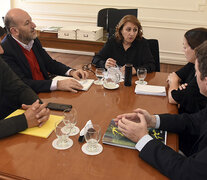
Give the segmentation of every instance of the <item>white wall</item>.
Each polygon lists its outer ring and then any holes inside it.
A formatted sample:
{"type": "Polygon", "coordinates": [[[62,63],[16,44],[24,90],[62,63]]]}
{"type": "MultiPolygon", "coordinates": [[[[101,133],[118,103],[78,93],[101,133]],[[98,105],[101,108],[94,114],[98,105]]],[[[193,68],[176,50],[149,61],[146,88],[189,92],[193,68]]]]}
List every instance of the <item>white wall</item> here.
{"type": "Polygon", "coordinates": [[[138,17],[143,27],[145,38],[156,38],[159,40],[161,61],[162,63],[181,64],[185,64],[186,62],[182,50],[182,41],[184,33],[188,30],[195,27],[207,27],[207,0],[130,0],[126,1],[114,0],[105,0],[103,1],[97,0],[26,0],[11,0],[12,4],[12,7],[19,7],[28,11],[32,17],[35,23],[39,26],[62,26],[78,24],[79,25],[96,25],[97,19],[97,14],[100,9],[109,7],[120,8],[138,8],[138,17]]]}
{"type": "Polygon", "coordinates": [[[4,17],[6,13],[10,8],[10,0],[5,0],[7,1],[3,0],[0,0],[0,5],[1,3],[0,8],[0,26],[3,27],[4,27],[4,25],[2,17],[4,17]]]}

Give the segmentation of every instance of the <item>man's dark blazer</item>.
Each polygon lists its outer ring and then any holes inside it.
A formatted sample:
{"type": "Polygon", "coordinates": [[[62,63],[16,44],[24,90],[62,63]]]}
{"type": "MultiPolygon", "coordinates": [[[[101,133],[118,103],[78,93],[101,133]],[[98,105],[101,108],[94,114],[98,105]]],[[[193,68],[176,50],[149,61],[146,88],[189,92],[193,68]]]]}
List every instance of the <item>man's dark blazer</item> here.
{"type": "Polygon", "coordinates": [[[32,49],[33,50],[39,64],[41,72],[42,72],[45,79],[46,80],[33,80],[32,75],[32,73],[28,62],[19,44],[13,39],[11,35],[7,35],[3,40],[2,42],[2,46],[4,50],[4,54],[0,56],[2,56],[2,57],[9,65],[16,74],[37,93],[42,92],[46,92],[50,91],[50,87],[52,82],[53,81],[49,79],[48,71],[50,74],[61,75],[65,75],[65,73],[71,68],[63,64],[52,59],[44,49],[43,49],[41,44],[37,37],[34,41],[34,43],[32,49]]]}
{"type": "Polygon", "coordinates": [[[20,131],[24,130],[28,127],[26,119],[24,114],[19,115],[5,120],[4,119],[10,113],[18,108],[20,108],[23,103],[29,105],[36,101],[38,97],[33,90],[24,83],[20,79],[3,60],[0,57],[0,138],[1,138],[12,135],[20,131]],[[10,105],[9,107],[6,105],[10,105]]]}
{"type": "Polygon", "coordinates": [[[190,136],[193,135],[194,137],[197,136],[196,142],[192,145],[190,154],[187,158],[181,155],[162,143],[156,140],[153,140],[147,143],[144,147],[140,152],[140,157],[147,162],[157,169],[162,173],[171,179],[178,180],[202,180],[207,179],[207,107],[195,114],[188,114],[174,115],[166,114],[160,115],[160,129],[165,130],[169,132],[173,132],[178,133],[184,132],[190,136]]]}

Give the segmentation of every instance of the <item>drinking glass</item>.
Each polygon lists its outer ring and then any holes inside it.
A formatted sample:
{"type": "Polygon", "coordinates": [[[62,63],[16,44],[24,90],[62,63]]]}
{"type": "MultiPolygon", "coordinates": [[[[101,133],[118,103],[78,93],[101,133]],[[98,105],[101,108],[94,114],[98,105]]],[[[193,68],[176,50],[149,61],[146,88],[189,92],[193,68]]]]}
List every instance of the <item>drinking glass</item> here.
{"type": "Polygon", "coordinates": [[[103,68],[98,68],[95,70],[95,74],[98,79],[99,80],[94,81],[94,84],[98,85],[102,85],[103,84],[102,79],[104,76],[105,69],[103,68]]]}
{"type": "Polygon", "coordinates": [[[73,136],[79,133],[80,130],[79,129],[77,126],[75,126],[77,123],[77,111],[74,107],[71,109],[66,109],[63,111],[63,115],[64,115],[63,121],[65,125],[65,128],[64,126],[63,131],[70,131],[69,135],[72,136],[73,136]]]}
{"type": "Polygon", "coordinates": [[[136,84],[140,84],[144,85],[148,83],[145,81],[144,80],[147,75],[147,69],[145,68],[139,68],[138,67],[137,72],[138,81],[136,81],[136,84]]]}
{"type": "Polygon", "coordinates": [[[73,145],[73,141],[69,138],[69,134],[71,129],[68,129],[68,131],[63,131],[64,125],[65,127],[64,123],[60,122],[59,124],[59,122],[55,124],[55,132],[57,137],[56,146],[57,148],[62,149],[69,148],[73,145]]]}
{"type": "Polygon", "coordinates": [[[119,74],[115,72],[111,73],[111,75],[108,71],[107,77],[106,75],[103,82],[103,86],[107,89],[117,89],[119,86],[119,84],[118,84],[120,80],[120,74],[119,74]]]}
{"type": "Polygon", "coordinates": [[[84,137],[87,143],[86,150],[89,152],[98,152],[100,147],[98,143],[100,141],[101,135],[101,127],[99,125],[95,124],[90,124],[85,127],[84,137]]]}
{"type": "Polygon", "coordinates": [[[119,70],[117,71],[120,75],[120,82],[123,82],[124,80],[124,73],[125,73],[123,68],[122,67],[124,66],[116,65],[116,68],[119,70]]]}
{"type": "Polygon", "coordinates": [[[118,78],[119,83],[121,81],[123,77],[123,73],[121,71],[121,66],[115,65],[117,66],[111,67],[110,66],[107,70],[107,72],[108,76],[112,76],[116,78],[118,78]]]}

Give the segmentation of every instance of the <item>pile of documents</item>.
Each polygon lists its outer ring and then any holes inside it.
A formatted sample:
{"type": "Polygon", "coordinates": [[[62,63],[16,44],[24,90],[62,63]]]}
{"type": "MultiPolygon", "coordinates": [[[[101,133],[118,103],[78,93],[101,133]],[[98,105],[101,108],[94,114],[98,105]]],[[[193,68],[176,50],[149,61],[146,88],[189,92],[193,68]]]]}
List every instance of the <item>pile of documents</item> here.
{"type": "Polygon", "coordinates": [[[52,32],[57,33],[60,29],[61,27],[52,26],[50,27],[43,27],[38,30],[45,32],[50,32],[51,33],[52,32]]]}
{"type": "Polygon", "coordinates": [[[166,96],[166,90],[164,86],[160,86],[148,85],[143,85],[137,84],[135,88],[135,93],[137,94],[152,95],[162,96],[166,96]]]}

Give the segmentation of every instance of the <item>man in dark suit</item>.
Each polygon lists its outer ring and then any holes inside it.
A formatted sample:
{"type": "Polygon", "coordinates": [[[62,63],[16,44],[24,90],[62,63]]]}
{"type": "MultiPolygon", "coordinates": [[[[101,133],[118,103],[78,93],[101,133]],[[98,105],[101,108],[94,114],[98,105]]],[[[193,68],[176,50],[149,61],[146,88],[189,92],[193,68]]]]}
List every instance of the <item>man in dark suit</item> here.
{"type": "MultiPolygon", "coordinates": [[[[145,110],[141,109],[137,109],[132,113],[128,114],[124,114],[117,116],[116,121],[118,123],[118,127],[126,137],[137,143],[135,148],[140,152],[139,155],[142,159],[150,164],[157,169],[162,173],[171,179],[178,180],[196,180],[194,179],[202,180],[207,179],[207,107],[197,113],[193,114],[170,115],[170,114],[155,115],[151,115],[145,110]],[[147,128],[149,127],[156,128],[176,133],[186,133],[186,135],[197,137],[196,141],[192,143],[190,153],[186,156],[181,155],[159,141],[157,140],[153,140],[148,134],[147,128]]],[[[196,71],[196,76],[201,95],[202,94],[207,96],[207,41],[206,41],[195,49],[196,59],[195,67],[196,71]]]]}
{"type": "MultiPolygon", "coordinates": [[[[12,135],[16,133],[24,130],[29,127],[42,126],[43,123],[48,120],[50,112],[46,107],[47,104],[40,104],[38,97],[31,88],[24,84],[3,60],[0,57],[0,100],[0,138],[6,137],[12,135]],[[4,120],[4,118],[10,114],[14,110],[21,107],[26,110],[23,114],[4,120]],[[9,101],[11,106],[7,106],[9,101]]],[[[4,53],[0,44],[0,54],[4,53]]]]}
{"type": "Polygon", "coordinates": [[[46,92],[56,90],[60,90],[76,92],[82,89],[82,85],[72,78],[70,79],[58,81],[52,80],[49,77],[48,73],[58,75],[71,76],[77,79],[83,78],[83,79],[87,78],[88,74],[87,72],[80,69],[75,70],[63,64],[52,59],[44,49],[43,49],[41,44],[37,37],[37,33],[35,29],[36,25],[33,23],[31,18],[28,13],[18,8],[10,9],[4,18],[5,26],[7,29],[9,34],[4,38],[2,42],[2,46],[4,50],[2,57],[17,75],[28,85],[37,93],[42,92],[46,92]]]}

